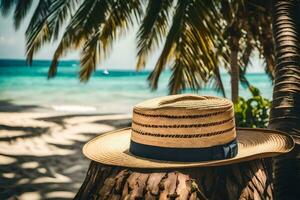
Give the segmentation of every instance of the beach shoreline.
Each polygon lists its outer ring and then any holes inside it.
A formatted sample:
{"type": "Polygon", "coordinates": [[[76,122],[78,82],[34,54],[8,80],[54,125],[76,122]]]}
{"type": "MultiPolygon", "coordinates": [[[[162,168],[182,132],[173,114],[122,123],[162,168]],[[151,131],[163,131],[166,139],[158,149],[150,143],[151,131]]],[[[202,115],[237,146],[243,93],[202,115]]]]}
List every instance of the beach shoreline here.
{"type": "Polygon", "coordinates": [[[98,135],[116,129],[130,126],[131,122],[131,114],[88,113],[60,112],[53,111],[33,106],[34,107],[11,106],[0,105],[0,195],[1,199],[62,199],[72,199],[76,193],[84,179],[90,161],[83,156],[81,149],[85,142],[98,135]]]}

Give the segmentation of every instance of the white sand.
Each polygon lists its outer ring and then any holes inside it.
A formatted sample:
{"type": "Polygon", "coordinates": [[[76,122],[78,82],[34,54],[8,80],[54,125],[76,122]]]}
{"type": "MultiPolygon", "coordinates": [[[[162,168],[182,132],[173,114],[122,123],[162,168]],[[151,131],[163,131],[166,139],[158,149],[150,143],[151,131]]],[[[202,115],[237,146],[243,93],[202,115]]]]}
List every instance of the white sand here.
{"type": "Polygon", "coordinates": [[[128,126],[130,123],[130,115],[63,115],[55,113],[7,113],[0,113],[0,199],[16,198],[17,199],[49,199],[58,198],[69,199],[73,198],[84,179],[88,166],[90,161],[83,156],[81,150],[84,143],[98,134],[119,128],[128,126]]]}

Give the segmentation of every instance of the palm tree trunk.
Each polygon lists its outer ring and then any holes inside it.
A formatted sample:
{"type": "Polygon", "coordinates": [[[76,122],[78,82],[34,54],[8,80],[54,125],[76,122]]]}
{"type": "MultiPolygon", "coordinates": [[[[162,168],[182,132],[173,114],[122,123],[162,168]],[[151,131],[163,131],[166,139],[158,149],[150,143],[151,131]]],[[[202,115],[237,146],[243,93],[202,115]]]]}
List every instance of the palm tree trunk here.
{"type": "Polygon", "coordinates": [[[231,101],[232,99],[233,103],[237,103],[238,102],[239,94],[239,72],[238,57],[239,45],[239,41],[241,36],[241,32],[239,29],[239,25],[238,23],[234,23],[229,27],[229,31],[230,37],[229,44],[231,53],[230,58],[231,78],[231,101]]]}
{"type": "Polygon", "coordinates": [[[119,167],[106,166],[92,161],[83,184],[74,199],[99,199],[103,200],[132,199],[159,199],[166,200],[170,199],[191,200],[201,199],[200,200],[210,199],[214,200],[219,199],[272,199],[272,188],[269,176],[268,167],[265,166],[263,160],[255,160],[253,161],[220,167],[198,168],[170,170],[145,170],[130,169],[119,167]]]}
{"type": "Polygon", "coordinates": [[[237,103],[238,102],[239,92],[239,74],[238,57],[238,50],[235,49],[237,48],[232,48],[231,55],[230,66],[231,64],[231,95],[233,103],[237,103]]]}
{"type": "Polygon", "coordinates": [[[300,199],[300,193],[299,187],[300,181],[300,127],[300,4],[298,0],[273,0],[273,33],[276,45],[275,56],[276,61],[275,72],[275,82],[273,94],[273,99],[271,108],[269,128],[281,130],[286,132],[293,136],[297,143],[295,149],[290,154],[274,159],[274,171],[275,179],[274,186],[275,196],[279,199],[300,199]]]}

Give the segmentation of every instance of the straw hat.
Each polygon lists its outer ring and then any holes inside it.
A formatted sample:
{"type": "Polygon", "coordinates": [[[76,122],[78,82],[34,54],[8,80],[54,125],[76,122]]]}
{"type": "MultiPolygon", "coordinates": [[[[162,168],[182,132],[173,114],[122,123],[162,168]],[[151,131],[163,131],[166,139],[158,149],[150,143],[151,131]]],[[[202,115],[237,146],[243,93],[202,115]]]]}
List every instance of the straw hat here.
{"type": "Polygon", "coordinates": [[[145,101],[136,105],[133,110],[132,127],[107,133],[99,136],[93,139],[83,146],[83,154],[90,159],[104,164],[137,168],[178,168],[225,165],[259,158],[275,156],[280,154],[289,152],[294,146],[294,141],[289,135],[275,130],[242,128],[235,128],[233,105],[231,101],[223,98],[208,96],[200,96],[188,94],[181,95],[173,95],[145,101]]]}

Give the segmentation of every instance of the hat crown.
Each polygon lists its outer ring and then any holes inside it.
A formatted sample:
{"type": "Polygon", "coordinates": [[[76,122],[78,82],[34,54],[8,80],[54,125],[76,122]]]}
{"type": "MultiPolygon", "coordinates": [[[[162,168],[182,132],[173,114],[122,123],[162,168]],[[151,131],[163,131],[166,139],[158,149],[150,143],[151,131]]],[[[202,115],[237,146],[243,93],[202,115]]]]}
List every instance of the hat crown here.
{"type": "Polygon", "coordinates": [[[254,159],[274,156],[291,151],[294,146],[293,138],[287,134],[273,130],[246,128],[237,128],[237,135],[235,128],[232,102],[222,98],[205,96],[187,95],[177,95],[158,98],[140,103],[135,106],[133,112],[133,120],[132,127],[111,132],[98,136],[84,145],[83,151],[84,155],[93,160],[104,164],[129,167],[134,168],[178,168],[208,166],[216,166],[235,163],[254,159]]]}
{"type": "Polygon", "coordinates": [[[131,140],[137,143],[148,145],[161,147],[188,148],[203,148],[216,146],[228,143],[236,139],[236,135],[233,105],[231,101],[223,98],[208,96],[201,96],[190,94],[182,94],[156,98],[145,101],[136,105],[133,110],[132,127],[131,140]]]}

